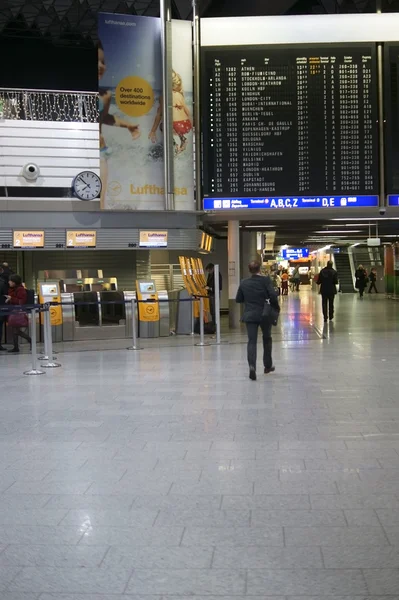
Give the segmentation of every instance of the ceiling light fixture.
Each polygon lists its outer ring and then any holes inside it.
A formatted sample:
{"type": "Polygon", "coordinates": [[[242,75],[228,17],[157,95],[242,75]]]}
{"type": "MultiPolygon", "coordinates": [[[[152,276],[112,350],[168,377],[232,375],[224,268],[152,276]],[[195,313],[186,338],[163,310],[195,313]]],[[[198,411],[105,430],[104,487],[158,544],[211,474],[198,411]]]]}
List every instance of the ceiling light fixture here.
{"type": "Polygon", "coordinates": [[[341,233],[362,233],[362,231],[360,230],[337,230],[333,231],[323,230],[319,230],[312,233],[323,234],[330,234],[335,235],[341,233]]]}

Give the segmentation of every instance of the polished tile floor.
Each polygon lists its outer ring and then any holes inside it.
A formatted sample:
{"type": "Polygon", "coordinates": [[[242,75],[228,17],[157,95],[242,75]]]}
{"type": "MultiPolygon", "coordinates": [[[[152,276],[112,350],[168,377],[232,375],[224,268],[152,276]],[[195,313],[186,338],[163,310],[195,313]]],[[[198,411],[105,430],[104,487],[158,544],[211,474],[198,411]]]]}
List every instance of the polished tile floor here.
{"type": "Polygon", "coordinates": [[[63,348],[58,357],[63,366],[39,377],[23,377],[29,356],[0,356],[0,600],[292,600],[399,600],[399,589],[399,304],[380,297],[342,297],[338,299],[336,321],[323,327],[318,297],[304,291],[285,300],[281,325],[275,332],[274,354],[277,373],[251,382],[247,377],[244,335],[225,335],[222,346],[195,347],[192,340],[173,339],[159,346],[145,341],[141,352],[127,352],[123,342],[95,352],[91,347],[63,348]]]}

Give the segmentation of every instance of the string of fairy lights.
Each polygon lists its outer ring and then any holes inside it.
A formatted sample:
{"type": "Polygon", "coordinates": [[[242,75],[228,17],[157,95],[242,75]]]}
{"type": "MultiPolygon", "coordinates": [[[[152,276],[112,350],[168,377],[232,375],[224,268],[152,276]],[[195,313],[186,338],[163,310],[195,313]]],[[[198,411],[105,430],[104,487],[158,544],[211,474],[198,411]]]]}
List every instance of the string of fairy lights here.
{"type": "Polygon", "coordinates": [[[0,119],[46,121],[77,122],[82,122],[93,123],[98,122],[98,98],[96,94],[90,94],[70,92],[53,92],[0,90],[0,119]]]}

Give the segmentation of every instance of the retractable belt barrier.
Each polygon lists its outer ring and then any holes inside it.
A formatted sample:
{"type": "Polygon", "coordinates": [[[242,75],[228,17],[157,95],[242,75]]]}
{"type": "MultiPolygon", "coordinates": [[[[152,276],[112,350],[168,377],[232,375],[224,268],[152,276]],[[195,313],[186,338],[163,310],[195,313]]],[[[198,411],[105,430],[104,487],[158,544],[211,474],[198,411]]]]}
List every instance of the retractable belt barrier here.
{"type": "MultiPolygon", "coordinates": [[[[204,347],[210,345],[204,341],[204,299],[210,297],[206,295],[196,295],[189,298],[178,299],[138,300],[135,298],[127,300],[112,301],[60,302],[55,301],[41,304],[40,303],[20,306],[0,306],[0,317],[7,317],[12,314],[28,313],[30,317],[29,321],[30,335],[32,342],[31,346],[32,366],[30,370],[24,372],[24,375],[42,375],[46,373],[38,368],[37,343],[36,325],[37,317],[39,313],[44,313],[44,356],[39,358],[46,362],[40,366],[44,368],[56,368],[62,366],[54,360],[53,353],[52,330],[50,312],[50,307],[55,306],[60,306],[109,305],[123,305],[130,304],[132,307],[132,346],[127,350],[140,350],[137,344],[137,337],[135,313],[136,313],[136,304],[152,304],[190,302],[200,302],[200,342],[195,346],[204,347]]],[[[220,343],[220,310],[216,310],[216,324],[218,335],[218,343],[220,343]]]]}

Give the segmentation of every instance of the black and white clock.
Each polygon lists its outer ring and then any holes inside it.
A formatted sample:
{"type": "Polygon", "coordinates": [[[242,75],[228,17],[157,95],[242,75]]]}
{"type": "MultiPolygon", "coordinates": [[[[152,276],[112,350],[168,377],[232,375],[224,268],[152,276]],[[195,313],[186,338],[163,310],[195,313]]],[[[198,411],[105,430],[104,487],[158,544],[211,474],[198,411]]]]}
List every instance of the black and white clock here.
{"type": "Polygon", "coordinates": [[[80,199],[86,201],[93,200],[99,197],[101,193],[102,185],[100,177],[96,173],[87,170],[80,173],[75,177],[72,184],[72,188],[75,195],[80,199]]]}

